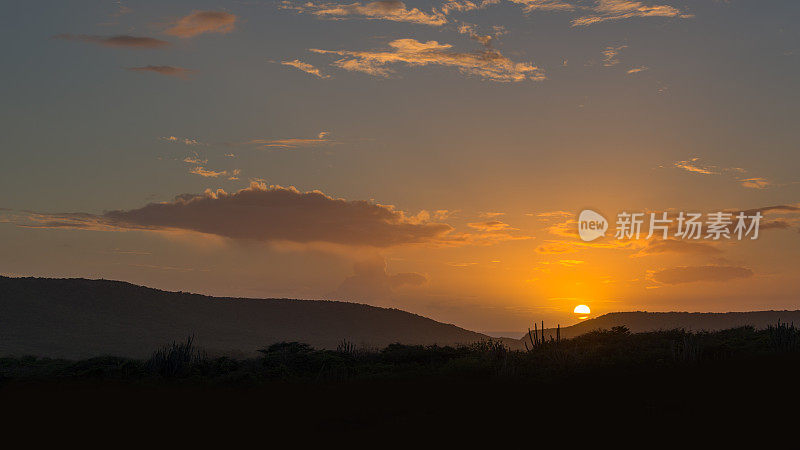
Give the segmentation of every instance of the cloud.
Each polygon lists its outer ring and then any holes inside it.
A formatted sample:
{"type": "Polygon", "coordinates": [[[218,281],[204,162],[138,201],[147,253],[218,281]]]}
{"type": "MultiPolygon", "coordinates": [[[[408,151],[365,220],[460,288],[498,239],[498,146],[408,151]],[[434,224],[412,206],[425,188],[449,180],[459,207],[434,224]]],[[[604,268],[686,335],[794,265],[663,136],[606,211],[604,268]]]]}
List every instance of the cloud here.
{"type": "Polygon", "coordinates": [[[188,38],[207,33],[218,33],[225,34],[235,30],[236,15],[221,11],[193,11],[192,13],[177,20],[172,27],[165,30],[165,34],[182,38],[188,38]]]}
{"type": "Polygon", "coordinates": [[[277,139],[253,139],[237,145],[253,145],[264,148],[290,148],[305,147],[325,145],[330,145],[336,143],[335,141],[328,138],[330,133],[326,131],[322,131],[314,138],[299,138],[277,139]]]}
{"type": "Polygon", "coordinates": [[[189,138],[180,138],[171,135],[169,136],[160,137],[159,140],[174,143],[179,143],[190,146],[205,145],[199,141],[195,139],[189,138]]]}
{"type": "Polygon", "coordinates": [[[350,4],[328,3],[318,3],[308,2],[301,5],[295,5],[290,2],[283,2],[281,8],[295,10],[299,13],[309,13],[321,17],[341,19],[348,17],[354,17],[373,20],[382,20],[412,23],[435,26],[440,26],[448,23],[444,13],[433,10],[427,13],[416,8],[408,9],[403,1],[395,0],[380,0],[367,3],[354,2],[350,4]]]}
{"type": "Polygon", "coordinates": [[[627,47],[627,45],[617,46],[619,47],[607,46],[602,52],[603,56],[603,65],[607,67],[613,66],[619,63],[617,57],[621,51],[627,47]]]}
{"type": "Polygon", "coordinates": [[[182,79],[186,79],[195,71],[193,70],[179,67],[163,65],[147,65],[149,66],[133,67],[126,68],[126,70],[137,72],[150,72],[182,79]]]}
{"type": "Polygon", "coordinates": [[[592,7],[588,8],[592,14],[574,19],[571,26],[587,26],[607,21],[619,20],[638,17],[666,17],[689,18],[695,17],[693,15],[684,13],[674,7],[667,5],[655,5],[649,6],[645,5],[641,2],[625,0],[597,0],[592,7]]]}
{"type": "Polygon", "coordinates": [[[215,178],[227,175],[227,171],[216,171],[204,168],[203,166],[194,166],[189,172],[192,174],[200,175],[200,176],[208,178],[215,178]]]}
{"type": "Polygon", "coordinates": [[[550,211],[536,214],[534,213],[527,213],[526,216],[535,216],[543,220],[561,219],[574,216],[575,214],[574,212],[570,212],[561,210],[554,211],[550,211]]]}
{"type": "Polygon", "coordinates": [[[772,186],[772,183],[768,180],[764,178],[759,177],[750,178],[742,179],[738,180],[743,187],[755,189],[766,189],[772,186]]]}
{"type": "Polygon", "coordinates": [[[537,253],[546,254],[554,254],[569,253],[577,251],[576,247],[570,243],[555,241],[549,241],[542,245],[538,246],[535,250],[537,253]]]}
{"type": "Polygon", "coordinates": [[[403,288],[424,286],[428,281],[428,277],[422,274],[411,272],[392,274],[388,273],[384,258],[375,258],[365,261],[356,262],[353,267],[354,274],[346,278],[333,293],[329,294],[328,298],[359,300],[372,300],[389,298],[398,290],[403,288]]]}
{"type": "Polygon", "coordinates": [[[101,215],[80,213],[62,214],[48,214],[32,213],[10,220],[21,226],[47,228],[77,228],[103,230],[193,231],[227,238],[274,242],[313,243],[317,242],[355,246],[387,247],[396,245],[444,241],[452,229],[450,225],[419,220],[391,207],[363,201],[351,201],[333,198],[318,191],[302,192],[293,187],[270,186],[252,181],[249,187],[229,194],[221,189],[200,194],[183,194],[168,202],[152,203],[138,209],[109,211],[101,215]]]}
{"type": "Polygon", "coordinates": [[[708,175],[727,175],[735,178],[742,187],[754,189],[767,189],[776,186],[776,184],[764,177],[737,178],[744,174],[748,173],[746,169],[738,167],[719,167],[715,165],[709,165],[701,163],[699,157],[695,157],[688,160],[680,161],[673,163],[673,166],[690,172],[708,175]]]}
{"type": "Polygon", "coordinates": [[[468,223],[468,226],[475,229],[486,232],[498,232],[502,231],[519,230],[516,228],[514,228],[503,222],[495,220],[483,222],[473,223],[468,223]]]}
{"type": "Polygon", "coordinates": [[[467,35],[472,39],[477,41],[487,47],[491,47],[494,40],[506,33],[505,27],[497,26],[493,27],[494,34],[483,35],[479,34],[475,25],[466,23],[462,23],[458,29],[459,33],[467,35]]]}
{"type": "Polygon", "coordinates": [[[630,74],[634,74],[649,70],[650,69],[646,66],[639,66],[630,69],[625,73],[630,74]]]}
{"type": "Polygon", "coordinates": [[[647,241],[646,246],[637,253],[631,256],[637,257],[655,254],[672,253],[702,255],[718,255],[723,251],[709,243],[672,239],[652,239],[647,241]]]}
{"type": "Polygon", "coordinates": [[[579,260],[565,259],[557,261],[557,264],[567,267],[572,268],[585,263],[585,261],[579,260]]]}
{"type": "Polygon", "coordinates": [[[509,0],[513,3],[521,5],[524,12],[528,13],[534,11],[572,11],[576,9],[574,5],[558,0],[509,0]]]}
{"type": "Polygon", "coordinates": [[[474,2],[465,0],[463,1],[449,1],[443,4],[440,8],[443,14],[448,15],[453,12],[464,12],[483,9],[493,5],[499,4],[501,0],[483,0],[480,2],[474,2]]]}
{"type": "Polygon", "coordinates": [[[712,174],[720,174],[716,170],[716,166],[706,166],[699,163],[700,157],[695,157],[688,160],[680,161],[673,163],[673,166],[690,172],[709,175],[712,174]]]}
{"type": "Polygon", "coordinates": [[[283,65],[294,67],[302,71],[320,78],[330,78],[330,75],[323,75],[319,69],[312,65],[296,59],[292,61],[284,61],[280,63],[283,65]]]}
{"type": "Polygon", "coordinates": [[[184,158],[183,161],[184,162],[197,165],[201,165],[206,163],[209,161],[206,159],[200,159],[199,155],[195,154],[191,155],[184,158]]]}
{"type": "Polygon", "coordinates": [[[169,42],[149,37],[141,37],[126,35],[106,36],[88,35],[82,34],[78,35],[68,34],[60,34],[52,37],[58,39],[83,42],[91,43],[109,47],[138,48],[148,49],[161,48],[170,45],[169,42]]]}
{"type": "Polygon", "coordinates": [[[343,57],[332,64],[348,71],[356,71],[375,76],[387,77],[394,72],[389,66],[393,64],[404,64],[410,66],[438,65],[457,68],[463,73],[492,81],[507,82],[517,82],[527,80],[541,81],[545,79],[544,71],[528,63],[516,63],[503,56],[499,51],[490,49],[471,52],[454,52],[451,44],[441,44],[436,41],[421,42],[414,39],[397,39],[389,43],[390,51],[335,51],[311,49],[315,53],[339,55],[343,57]]]}
{"type": "Polygon", "coordinates": [[[752,277],[754,275],[752,270],[746,267],[706,265],[704,266],[683,266],[660,270],[652,272],[649,275],[652,280],[663,284],[669,284],[673,285],[677,284],[697,282],[719,282],[752,277]]]}

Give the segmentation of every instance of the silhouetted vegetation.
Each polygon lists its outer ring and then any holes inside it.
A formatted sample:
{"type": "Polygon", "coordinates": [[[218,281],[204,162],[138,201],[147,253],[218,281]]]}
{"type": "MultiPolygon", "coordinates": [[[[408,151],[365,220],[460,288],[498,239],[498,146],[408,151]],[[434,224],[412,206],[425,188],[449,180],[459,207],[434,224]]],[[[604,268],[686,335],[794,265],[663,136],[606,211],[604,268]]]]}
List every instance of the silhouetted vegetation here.
{"type": "Polygon", "coordinates": [[[779,323],[762,330],[744,327],[712,332],[689,332],[682,330],[632,333],[623,325],[607,330],[596,330],[572,339],[547,340],[542,337],[534,338],[528,351],[510,350],[499,341],[487,340],[459,347],[392,344],[382,349],[360,348],[345,339],[336,350],[319,350],[303,343],[287,342],[274,344],[260,350],[259,358],[207,357],[195,346],[193,336],[183,342],[173,343],[155,351],[147,361],[104,356],[80,361],[40,358],[30,356],[0,359],[0,381],[27,380],[98,380],[105,379],[155,382],[159,380],[184,381],[190,383],[234,385],[256,385],[270,381],[327,382],[381,380],[488,380],[549,381],[591,372],[646,371],[670,369],[777,355],[800,355],[800,331],[792,324],[779,323]]]}

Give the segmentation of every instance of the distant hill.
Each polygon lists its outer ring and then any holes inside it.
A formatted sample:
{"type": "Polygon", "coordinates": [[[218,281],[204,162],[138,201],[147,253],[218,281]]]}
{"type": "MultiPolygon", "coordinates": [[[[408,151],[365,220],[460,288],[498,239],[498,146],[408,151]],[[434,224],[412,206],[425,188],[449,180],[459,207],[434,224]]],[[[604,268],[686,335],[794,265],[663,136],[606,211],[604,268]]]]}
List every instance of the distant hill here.
{"type": "MultiPolygon", "coordinates": [[[[609,329],[615,326],[625,325],[633,332],[640,332],[681,328],[694,331],[712,331],[726,329],[748,325],[758,328],[764,328],[779,321],[784,322],[793,322],[800,326],[800,311],[763,311],[715,313],[675,312],[622,312],[610,313],[567,327],[561,327],[561,338],[572,338],[597,329],[609,329]]],[[[546,337],[551,335],[555,338],[556,332],[555,328],[546,328],[544,333],[546,337]]],[[[522,339],[527,341],[528,335],[527,330],[522,339]]]]}
{"type": "Polygon", "coordinates": [[[0,277],[0,355],[29,355],[70,358],[83,358],[100,355],[147,357],[157,348],[174,340],[184,340],[190,334],[195,335],[197,343],[211,353],[233,352],[248,354],[278,341],[300,341],[318,348],[335,348],[343,338],[359,345],[381,347],[396,342],[407,344],[446,344],[469,343],[489,338],[484,335],[403,311],[347,302],[275,299],[220,298],[188,293],[163,291],[117,281],[76,279],[20,278],[0,277]]]}

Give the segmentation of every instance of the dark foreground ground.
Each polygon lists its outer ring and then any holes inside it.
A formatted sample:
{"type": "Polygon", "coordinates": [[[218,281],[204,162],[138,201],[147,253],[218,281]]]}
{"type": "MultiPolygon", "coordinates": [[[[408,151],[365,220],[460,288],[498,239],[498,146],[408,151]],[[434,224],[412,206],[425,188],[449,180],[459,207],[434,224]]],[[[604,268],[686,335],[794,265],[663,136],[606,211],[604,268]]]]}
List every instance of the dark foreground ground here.
{"type": "MultiPolygon", "coordinates": [[[[206,358],[188,342],[160,349],[147,361],[108,357],[79,361],[39,359],[32,357],[0,359],[0,403],[5,411],[13,411],[15,419],[108,429],[175,428],[190,427],[193,437],[202,436],[205,427],[229,426],[264,433],[265,439],[275,433],[300,437],[330,433],[376,433],[397,438],[428,431],[465,438],[473,433],[502,435],[509,430],[528,430],[537,435],[566,427],[578,434],[587,429],[684,431],[695,428],[730,434],[737,424],[775,430],[797,421],[800,366],[800,332],[792,326],[783,325],[759,331],[746,327],[710,333],[689,334],[680,330],[631,334],[623,328],[594,332],[566,341],[541,343],[529,352],[510,351],[492,342],[457,348],[392,345],[380,351],[360,351],[345,343],[336,351],[319,351],[298,343],[276,344],[262,351],[262,357],[252,359],[206,358]]],[[[571,440],[571,433],[556,436],[571,440]]]]}

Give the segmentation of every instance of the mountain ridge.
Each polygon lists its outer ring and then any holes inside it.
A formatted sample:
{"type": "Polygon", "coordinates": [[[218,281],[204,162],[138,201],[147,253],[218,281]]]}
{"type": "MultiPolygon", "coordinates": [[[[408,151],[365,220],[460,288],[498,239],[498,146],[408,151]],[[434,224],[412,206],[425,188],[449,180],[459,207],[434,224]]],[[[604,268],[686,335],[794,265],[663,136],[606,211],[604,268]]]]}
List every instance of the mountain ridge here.
{"type": "MultiPolygon", "coordinates": [[[[676,329],[684,329],[692,331],[713,331],[744,326],[752,326],[756,328],[765,328],[778,322],[794,322],[800,324],[800,310],[765,310],[763,311],[746,311],[717,313],[713,312],[655,312],[639,311],[607,313],[566,327],[561,327],[559,331],[561,338],[572,338],[599,329],[609,329],[615,326],[627,326],[632,333],[641,332],[676,329]]],[[[555,328],[545,328],[544,334],[547,338],[556,336],[557,332],[555,328]]],[[[527,330],[519,342],[528,342],[529,334],[527,330]]]]}
{"type": "Polygon", "coordinates": [[[365,347],[383,347],[391,343],[452,345],[490,339],[485,335],[401,310],[333,300],[264,299],[207,296],[198,294],[159,290],[122,281],[69,278],[0,277],[0,356],[29,354],[52,357],[79,358],[110,354],[118,356],[145,357],[162,345],[194,335],[199,345],[214,353],[252,353],[261,348],[280,341],[300,341],[319,348],[335,348],[343,339],[365,347]]]}

